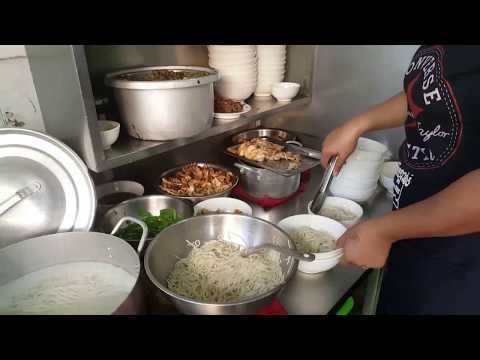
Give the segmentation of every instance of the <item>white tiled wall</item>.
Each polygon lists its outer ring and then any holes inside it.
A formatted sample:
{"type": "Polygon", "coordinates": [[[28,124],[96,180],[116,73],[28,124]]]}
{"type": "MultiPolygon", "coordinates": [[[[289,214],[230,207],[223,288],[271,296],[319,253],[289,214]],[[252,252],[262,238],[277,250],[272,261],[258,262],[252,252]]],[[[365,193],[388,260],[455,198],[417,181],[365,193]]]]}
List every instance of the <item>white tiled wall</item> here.
{"type": "Polygon", "coordinates": [[[15,119],[18,123],[24,123],[24,128],[45,132],[41,111],[36,94],[24,45],[0,45],[0,127],[5,126],[4,122],[6,118],[15,119]]]}

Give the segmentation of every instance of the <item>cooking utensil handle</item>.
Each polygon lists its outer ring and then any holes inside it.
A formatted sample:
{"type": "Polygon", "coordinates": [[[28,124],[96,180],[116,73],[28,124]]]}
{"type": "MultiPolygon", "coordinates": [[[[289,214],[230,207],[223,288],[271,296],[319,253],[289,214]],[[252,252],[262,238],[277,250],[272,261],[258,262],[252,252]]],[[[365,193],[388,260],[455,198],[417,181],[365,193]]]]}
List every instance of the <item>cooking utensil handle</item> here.
{"type": "Polygon", "coordinates": [[[245,170],[253,172],[257,174],[261,174],[261,172],[259,170],[247,165],[238,163],[234,163],[234,166],[240,169],[241,170],[245,170]]]}
{"type": "Polygon", "coordinates": [[[271,244],[264,244],[254,247],[250,247],[242,250],[243,256],[247,256],[256,252],[262,249],[267,248],[274,250],[283,254],[287,256],[290,256],[296,259],[303,261],[311,262],[315,260],[315,255],[310,253],[301,253],[295,250],[278,246],[271,244]]]}
{"type": "Polygon", "coordinates": [[[124,222],[129,221],[133,222],[141,226],[142,228],[142,235],[137,250],[138,253],[141,253],[142,250],[146,241],[148,234],[148,228],[146,224],[142,221],[138,219],[128,216],[121,218],[117,223],[113,229],[110,234],[113,235],[119,230],[121,226],[124,222]]]}
{"type": "Polygon", "coordinates": [[[295,145],[299,147],[303,147],[303,144],[301,142],[294,140],[289,140],[285,142],[288,144],[295,145]]]}
{"type": "Polygon", "coordinates": [[[0,216],[2,215],[28,197],[37,192],[41,189],[41,185],[37,182],[33,182],[33,183],[19,190],[13,195],[0,203],[0,216]]]}
{"type": "Polygon", "coordinates": [[[338,154],[334,157],[330,158],[327,169],[326,169],[320,186],[312,202],[311,209],[314,214],[318,214],[322,206],[326,196],[327,191],[331,182],[333,178],[333,171],[338,158],[338,154]]]}
{"type": "Polygon", "coordinates": [[[289,140],[291,141],[286,141],[287,144],[296,146],[298,151],[306,155],[307,156],[312,158],[321,160],[322,155],[321,151],[311,148],[303,146],[304,145],[300,143],[301,142],[289,140]]]}

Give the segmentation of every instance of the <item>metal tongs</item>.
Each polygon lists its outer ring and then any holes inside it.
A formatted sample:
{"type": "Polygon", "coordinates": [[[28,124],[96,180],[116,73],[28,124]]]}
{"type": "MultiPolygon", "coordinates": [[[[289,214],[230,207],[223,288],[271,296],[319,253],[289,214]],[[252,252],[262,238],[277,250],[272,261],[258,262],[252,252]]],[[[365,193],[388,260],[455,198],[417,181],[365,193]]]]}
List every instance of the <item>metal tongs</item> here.
{"type": "Polygon", "coordinates": [[[328,189],[333,178],[333,172],[339,155],[334,155],[336,156],[330,158],[328,165],[326,169],[320,186],[316,194],[313,199],[312,203],[311,208],[312,213],[317,214],[319,213],[322,207],[325,200],[328,189]]]}

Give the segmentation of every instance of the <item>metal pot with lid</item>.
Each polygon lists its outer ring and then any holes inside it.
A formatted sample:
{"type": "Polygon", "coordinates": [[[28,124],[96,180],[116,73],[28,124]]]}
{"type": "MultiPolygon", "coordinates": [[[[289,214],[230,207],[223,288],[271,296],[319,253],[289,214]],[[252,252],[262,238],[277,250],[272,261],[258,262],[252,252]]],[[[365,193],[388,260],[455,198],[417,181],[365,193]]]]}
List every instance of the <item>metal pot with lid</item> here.
{"type": "Polygon", "coordinates": [[[24,129],[2,128],[0,132],[0,205],[0,248],[25,239],[58,232],[81,231],[89,231],[93,225],[97,203],[94,185],[87,168],[78,155],[70,148],[58,140],[48,135],[38,132],[24,129]]]}
{"type": "MultiPolygon", "coordinates": [[[[283,176],[275,173],[269,170],[245,164],[244,162],[239,161],[234,164],[240,171],[240,182],[246,192],[255,197],[260,198],[282,199],[294,194],[300,186],[301,174],[297,174],[292,176],[283,176]]],[[[284,130],[268,128],[258,128],[245,131],[234,135],[231,140],[233,144],[240,144],[254,138],[263,138],[286,142],[290,142],[301,145],[296,139],[294,135],[284,130]]]]}
{"type": "Polygon", "coordinates": [[[115,234],[125,221],[135,222],[142,227],[143,233],[137,252],[126,242],[110,234],[91,232],[67,232],[27,239],[0,249],[0,314],[36,314],[93,315],[126,314],[130,315],[146,313],[143,288],[140,280],[141,264],[138,254],[142,251],[148,232],[147,224],[130,217],[125,217],[119,221],[111,233],[115,234]]]}
{"type": "Polygon", "coordinates": [[[255,197],[260,198],[283,199],[293,194],[299,189],[301,178],[301,174],[298,174],[290,176],[285,176],[277,174],[269,170],[251,166],[240,162],[233,164],[240,169],[240,181],[246,192],[255,197]]]}
{"type": "Polygon", "coordinates": [[[214,93],[213,84],[218,78],[218,72],[211,68],[195,66],[153,66],[125,70],[107,74],[105,78],[105,85],[112,87],[120,114],[130,136],[138,139],[164,141],[190,137],[198,134],[212,126],[214,110],[214,93]],[[185,74],[178,77],[174,74],[185,74]],[[173,75],[170,80],[168,74],[173,75]]]}

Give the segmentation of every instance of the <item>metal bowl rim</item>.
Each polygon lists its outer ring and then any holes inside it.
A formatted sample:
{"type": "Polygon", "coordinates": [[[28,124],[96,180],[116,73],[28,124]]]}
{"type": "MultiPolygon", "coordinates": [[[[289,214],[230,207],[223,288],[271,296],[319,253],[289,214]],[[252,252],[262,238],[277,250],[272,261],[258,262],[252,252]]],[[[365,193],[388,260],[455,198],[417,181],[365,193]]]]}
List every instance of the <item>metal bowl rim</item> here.
{"type": "MultiPolygon", "coordinates": [[[[182,203],[192,210],[192,216],[190,217],[193,217],[194,210],[193,209],[193,205],[189,202],[182,199],[169,196],[165,195],[159,195],[153,194],[151,195],[141,196],[131,199],[126,200],[118,204],[111,208],[103,215],[100,224],[103,230],[106,219],[109,214],[115,210],[116,210],[121,206],[125,205],[129,205],[129,204],[137,201],[140,199],[163,198],[176,201],[182,203]]],[[[155,238],[151,237],[147,237],[147,241],[151,241],[155,238]]],[[[122,239],[122,240],[127,241],[127,240],[122,239]]]]}
{"type": "Polygon", "coordinates": [[[217,70],[213,68],[204,66],[149,66],[147,67],[138,67],[116,71],[105,75],[104,81],[105,85],[115,88],[120,89],[145,90],[153,90],[170,89],[190,87],[194,87],[211,84],[219,79],[219,74],[217,70]],[[135,81],[117,78],[122,75],[152,70],[183,70],[204,71],[209,73],[209,75],[201,77],[189,79],[177,80],[151,81],[135,81]]]}
{"type": "MultiPolygon", "coordinates": [[[[271,290],[263,294],[240,301],[229,303],[213,303],[194,300],[175,293],[159,283],[151,271],[149,265],[149,261],[150,255],[154,246],[158,240],[160,233],[155,238],[149,245],[144,256],[144,267],[148,278],[158,289],[176,300],[180,300],[194,305],[205,306],[217,306],[222,307],[239,306],[254,303],[276,294],[286,285],[295,274],[298,268],[299,261],[292,258],[292,262],[287,271],[287,275],[283,282],[271,290]]],[[[277,226],[277,225],[262,219],[246,215],[234,214],[213,214],[209,215],[204,215],[201,217],[194,217],[183,220],[167,228],[170,229],[192,219],[198,218],[215,217],[243,217],[264,223],[273,227],[281,233],[285,235],[291,248],[295,249],[295,245],[288,234],[282,229],[277,226]]]]}
{"type": "Polygon", "coordinates": [[[239,144],[236,140],[244,134],[262,131],[269,131],[282,132],[286,134],[292,138],[290,139],[286,139],[286,141],[290,140],[294,140],[298,137],[290,131],[284,129],[276,128],[262,128],[264,127],[260,128],[251,129],[239,132],[235,134],[231,137],[231,142],[234,144],[239,144]]]}

